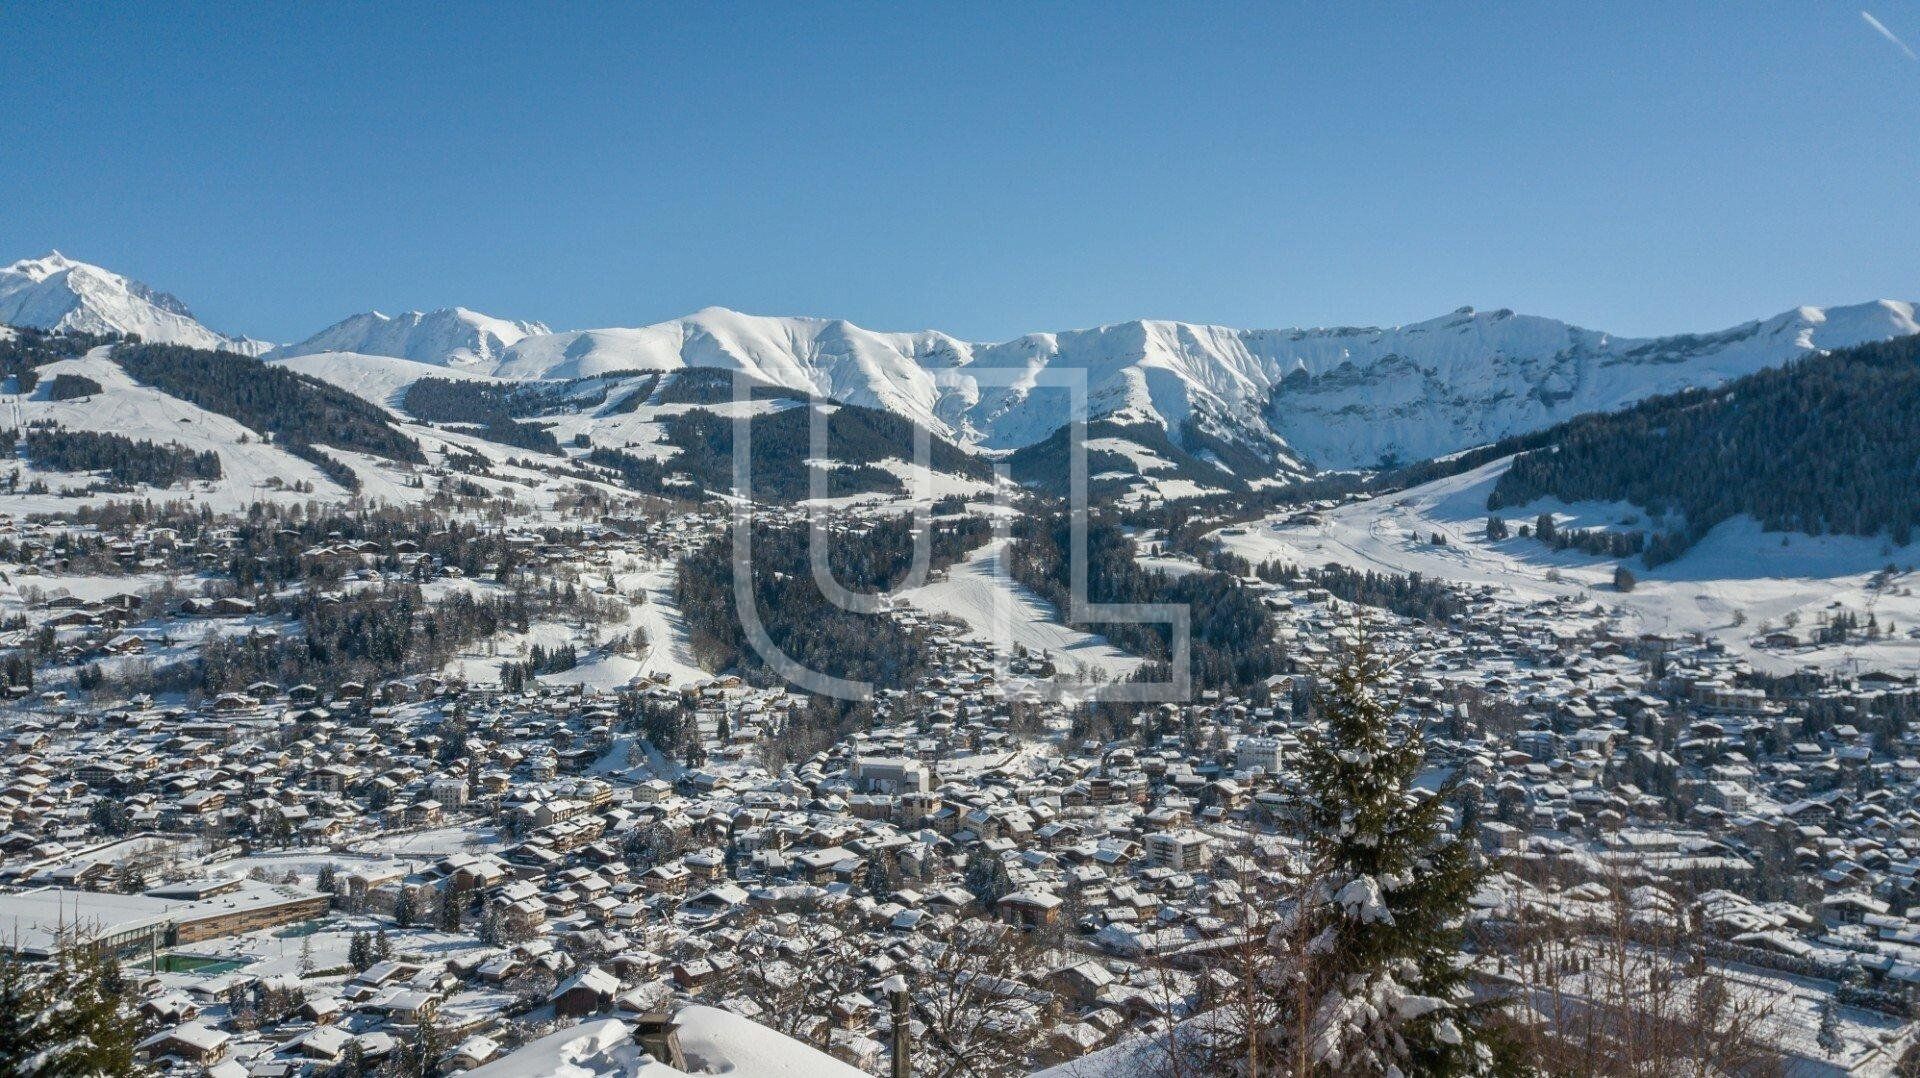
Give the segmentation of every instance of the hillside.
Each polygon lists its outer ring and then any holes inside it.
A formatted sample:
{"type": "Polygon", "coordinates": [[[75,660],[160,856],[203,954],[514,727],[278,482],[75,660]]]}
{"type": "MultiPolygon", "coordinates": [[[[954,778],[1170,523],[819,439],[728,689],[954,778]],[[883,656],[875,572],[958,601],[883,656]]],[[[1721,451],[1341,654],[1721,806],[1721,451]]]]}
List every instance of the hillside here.
{"type": "Polygon", "coordinates": [[[136,378],[170,394],[272,436],[279,444],[327,469],[327,458],[310,450],[312,445],[324,445],[408,463],[421,463],[425,459],[417,443],[396,429],[384,411],[326,382],[240,356],[173,345],[128,343],[113,348],[112,358],[136,378]]]}
{"type": "Polygon", "coordinates": [[[1884,539],[1770,533],[1745,514],[1724,520],[1677,557],[1653,567],[1627,558],[1638,583],[1624,592],[1613,581],[1620,558],[1542,542],[1518,529],[1550,513],[1561,531],[1610,531],[1643,526],[1646,515],[1633,505],[1612,501],[1564,501],[1550,496],[1502,509],[1511,531],[1499,540],[1487,535],[1488,498],[1513,461],[1506,457],[1414,487],[1309,514],[1289,509],[1257,523],[1231,526],[1213,533],[1223,548],[1256,564],[1271,561],[1311,570],[1333,563],[1357,571],[1453,582],[1494,600],[1497,610],[1477,613],[1483,624],[1549,603],[1602,611],[1619,634],[1660,633],[1679,638],[1701,633],[1764,671],[1785,674],[1809,666],[1840,670],[1861,662],[1868,668],[1910,671],[1920,659],[1920,639],[1902,633],[1866,643],[1858,639],[1781,652],[1763,646],[1766,627],[1815,626],[1838,605],[1907,628],[1920,623],[1920,599],[1914,596],[1916,548],[1890,548],[1884,539]],[[1884,571],[1890,563],[1902,570],[1889,578],[1884,571]]]}
{"type": "Polygon", "coordinates": [[[1804,358],[1779,369],[1761,371],[1718,388],[1658,397],[1614,414],[1584,417],[1546,434],[1547,447],[1519,455],[1492,490],[1488,508],[1499,509],[1551,496],[1565,502],[1625,502],[1639,507],[1653,517],[1649,562],[1671,557],[1721,523],[1744,513],[1767,530],[1889,538],[1899,546],[1910,542],[1920,515],[1916,470],[1920,457],[1920,337],[1909,337],[1804,358]]]}
{"type": "MultiPolygon", "coordinates": [[[[913,496],[926,489],[933,498],[954,494],[977,494],[993,480],[990,463],[936,435],[930,435],[929,475],[912,464],[914,425],[889,412],[849,405],[807,405],[789,401],[755,402],[748,421],[752,442],[752,485],[755,499],[790,504],[810,498],[811,410],[826,408],[827,454],[825,461],[826,498],[843,498],[862,495],[913,496]]],[[[718,496],[733,491],[735,418],[732,405],[722,408],[691,407],[660,419],[658,440],[654,444],[593,448],[585,461],[614,469],[630,488],[648,493],[686,493],[691,489],[718,496]]]]}

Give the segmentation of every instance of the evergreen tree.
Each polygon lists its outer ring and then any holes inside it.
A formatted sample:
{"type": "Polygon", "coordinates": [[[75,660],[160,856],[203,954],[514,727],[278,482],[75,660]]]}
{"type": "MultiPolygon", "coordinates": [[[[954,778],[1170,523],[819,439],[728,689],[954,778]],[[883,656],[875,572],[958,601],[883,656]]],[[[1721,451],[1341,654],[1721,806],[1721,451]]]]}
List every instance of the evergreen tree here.
{"type": "Polygon", "coordinates": [[[439,894],[437,917],[438,927],[445,931],[456,932],[460,930],[463,900],[463,895],[449,883],[439,894]]]}
{"type": "Polygon", "coordinates": [[[1617,591],[1628,592],[1633,590],[1637,583],[1637,577],[1624,565],[1617,565],[1613,575],[1613,582],[1617,591]]]}
{"type": "Polygon", "coordinates": [[[425,1018],[416,1025],[413,1038],[403,1047],[400,1073],[417,1078],[436,1078],[444,1072],[440,1062],[450,1048],[449,1039],[436,1018],[425,1018]]]}
{"type": "Polygon", "coordinates": [[[1000,899],[1014,890],[1013,882],[1003,862],[998,857],[976,851],[970,856],[965,873],[965,887],[989,912],[995,907],[1000,899]]]}
{"type": "Polygon", "coordinates": [[[1830,994],[1825,996],[1822,1002],[1816,1044],[1829,1057],[1837,1056],[1844,1049],[1844,1041],[1840,1035],[1837,1009],[1834,996],[1830,994]]]}
{"type": "Polygon", "coordinates": [[[396,925],[403,928],[411,927],[418,915],[415,899],[410,888],[402,887],[396,901],[393,916],[396,925]]]}
{"type": "Polygon", "coordinates": [[[381,928],[376,932],[373,943],[374,953],[377,960],[384,961],[390,959],[393,953],[392,943],[385,928],[381,928]]]}
{"type": "Polygon", "coordinates": [[[504,942],[500,916],[496,908],[489,903],[483,911],[476,933],[481,942],[491,945],[498,946],[504,942]]]}
{"type": "Polygon", "coordinates": [[[350,937],[348,952],[348,964],[357,972],[362,972],[374,964],[372,940],[364,931],[356,931],[350,937]]]}
{"type": "Polygon", "coordinates": [[[0,1074],[64,1076],[122,1075],[138,1073],[134,1056],[140,1027],[132,1008],[131,991],[114,959],[89,948],[76,948],[48,962],[34,962],[0,951],[0,1074]]]}
{"type": "Polygon", "coordinates": [[[877,898],[883,898],[899,890],[901,886],[900,872],[894,858],[882,850],[875,850],[866,859],[866,885],[868,892],[877,898]]]}
{"type": "Polygon", "coordinates": [[[1507,539],[1509,534],[1507,525],[1504,519],[1496,514],[1488,517],[1486,525],[1486,536],[1489,540],[1497,541],[1507,539]]]}
{"type": "Polygon", "coordinates": [[[1311,990],[1294,1006],[1305,1010],[1280,1023],[1280,1031],[1305,1030],[1308,1042],[1291,1053],[1318,1075],[1444,1075],[1486,1073],[1494,1068],[1494,1054],[1477,1026],[1460,962],[1460,924],[1481,872],[1472,855],[1471,835],[1447,836],[1441,816],[1450,792],[1424,796],[1414,785],[1426,758],[1419,728],[1396,718],[1396,706],[1380,696],[1388,670],[1366,640],[1349,642],[1323,677],[1317,712],[1325,726],[1303,732],[1302,772],[1314,873],[1300,900],[1291,937],[1305,942],[1292,957],[1296,976],[1310,978],[1311,990]]]}

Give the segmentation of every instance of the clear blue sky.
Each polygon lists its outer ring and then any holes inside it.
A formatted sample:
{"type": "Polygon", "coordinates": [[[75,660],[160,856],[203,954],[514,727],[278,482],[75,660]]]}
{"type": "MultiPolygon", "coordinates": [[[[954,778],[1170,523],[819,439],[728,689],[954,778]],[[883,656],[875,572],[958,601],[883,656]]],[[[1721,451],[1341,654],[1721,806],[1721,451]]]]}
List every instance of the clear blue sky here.
{"type": "MultiPolygon", "coordinates": [[[[360,310],[458,305],[570,327],[644,324],[714,303],[760,313],[833,315],[885,330],[936,327],[982,339],[1145,316],[1256,326],[1408,322],[1463,305],[1515,307],[1628,334],[1713,328],[1795,305],[1920,295],[1920,65],[1847,5],[1812,1],[1728,4],[1632,4],[1314,5],[1314,11],[1123,5],[688,5],[673,12],[618,5],[437,6],[408,14],[383,5],[0,5],[0,262],[55,247],[180,294],[215,328],[287,340],[360,310]]],[[[1920,44],[1920,0],[1876,0],[1871,10],[1891,32],[1920,44]]]]}

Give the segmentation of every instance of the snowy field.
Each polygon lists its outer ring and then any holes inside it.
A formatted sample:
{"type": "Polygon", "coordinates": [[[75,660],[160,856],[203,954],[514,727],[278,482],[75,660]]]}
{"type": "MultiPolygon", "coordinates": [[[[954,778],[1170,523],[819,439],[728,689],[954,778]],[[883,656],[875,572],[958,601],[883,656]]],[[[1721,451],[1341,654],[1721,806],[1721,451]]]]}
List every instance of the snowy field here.
{"type": "Polygon", "coordinates": [[[549,1035],[469,1073],[470,1078],[662,1078],[685,1074],[733,1075],[744,1078],[856,1078],[864,1073],[811,1047],[722,1009],[694,1004],[675,1013],[682,1048],[689,1070],[683,1071],[644,1057],[632,1036],[631,1027],[619,1019],[594,1019],[549,1035]]]}
{"type": "Polygon", "coordinates": [[[465,369],[388,356],[338,352],[321,352],[286,358],[275,358],[268,362],[329,383],[381,406],[398,410],[407,388],[424,377],[463,381],[499,381],[484,374],[465,369]]]}
{"type": "MultiPolygon", "coordinates": [[[[185,501],[213,506],[217,510],[236,510],[257,501],[303,502],[315,496],[286,489],[296,482],[308,482],[321,496],[345,494],[313,465],[271,445],[242,424],[136,382],[100,348],[83,357],[46,364],[39,369],[41,384],[32,394],[0,394],[0,413],[6,426],[21,430],[36,421],[51,421],[66,429],[107,433],[163,444],[176,443],[196,451],[213,451],[220,457],[222,477],[215,482],[195,481],[188,486],[159,489],[142,488],[140,495],[158,502],[185,501]],[[62,373],[90,378],[102,387],[101,393],[62,401],[48,399],[48,385],[62,373]]],[[[62,487],[83,487],[88,476],[42,473],[51,494],[14,493],[0,495],[0,512],[16,516],[72,510],[81,505],[129,498],[126,494],[70,498],[57,496],[62,487]]]]}
{"type": "Polygon", "coordinates": [[[711,678],[711,674],[701,668],[693,656],[684,619],[674,601],[672,592],[674,571],[672,565],[658,565],[618,579],[622,589],[637,587],[646,593],[647,601],[633,609],[634,623],[645,630],[649,644],[646,656],[638,663],[635,675],[666,674],[669,684],[677,687],[711,678]]]}
{"type": "Polygon", "coordinates": [[[921,587],[897,592],[897,598],[927,612],[952,616],[964,622],[973,637],[990,642],[1015,644],[1050,655],[1063,675],[1080,670],[1099,671],[1112,680],[1124,679],[1143,662],[1111,645],[1104,637],[1063,625],[1051,605],[1030,589],[1012,580],[1001,569],[1002,540],[993,540],[921,587]]]}
{"type": "Polygon", "coordinates": [[[467,824],[398,834],[391,833],[356,843],[355,852],[380,857],[437,858],[465,852],[470,853],[498,847],[502,838],[494,829],[483,824],[467,824]]]}
{"type": "MultiPolygon", "coordinates": [[[[1705,633],[1768,671],[1785,672],[1807,666],[1913,673],[1920,665],[1920,640],[1907,634],[1920,626],[1920,601],[1912,593],[1920,550],[1854,537],[1767,533],[1746,517],[1723,522],[1680,558],[1649,570],[1636,557],[1627,563],[1639,584],[1624,594],[1611,585],[1618,560],[1553,549],[1533,539],[1514,537],[1495,542],[1486,539],[1487,496],[1511,460],[1504,459],[1453,477],[1318,514],[1318,523],[1290,525],[1281,517],[1214,533],[1227,549],[1256,562],[1276,560],[1312,568],[1334,562],[1362,570],[1410,573],[1486,587],[1519,604],[1565,595],[1593,602],[1619,617],[1622,628],[1646,632],[1705,633]],[[1834,604],[1894,626],[1896,631],[1876,643],[1778,649],[1758,647],[1755,638],[1792,620],[1803,637],[1834,604]],[[1891,563],[1901,571],[1886,588],[1871,589],[1869,578],[1891,563]],[[1434,532],[1446,538],[1445,546],[1430,542],[1434,532]]],[[[1550,511],[1563,528],[1621,527],[1644,520],[1645,514],[1630,505],[1587,503],[1572,505],[1546,499],[1500,511],[1512,529],[1550,511]]]]}

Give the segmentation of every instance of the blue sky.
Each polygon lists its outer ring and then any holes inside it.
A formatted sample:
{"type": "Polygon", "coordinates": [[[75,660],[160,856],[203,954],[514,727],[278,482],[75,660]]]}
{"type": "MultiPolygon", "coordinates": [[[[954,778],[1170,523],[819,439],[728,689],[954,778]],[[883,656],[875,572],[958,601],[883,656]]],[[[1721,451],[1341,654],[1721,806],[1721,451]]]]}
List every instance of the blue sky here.
{"type": "MultiPolygon", "coordinates": [[[[715,303],[760,313],[833,315],[885,330],[938,327],[980,340],[1145,316],[1257,326],[1411,322],[1465,304],[1514,307],[1627,334],[1708,329],[1804,303],[1920,297],[1920,64],[1846,5],[1801,0],[1775,4],[1314,5],[1310,10],[1115,4],[525,6],[272,5],[0,6],[0,260],[59,249],[179,293],[215,328],[291,340],[358,310],[461,305],[565,327],[644,324],[715,303]]],[[[1870,8],[1890,33],[1920,42],[1920,0],[1870,8]]]]}

